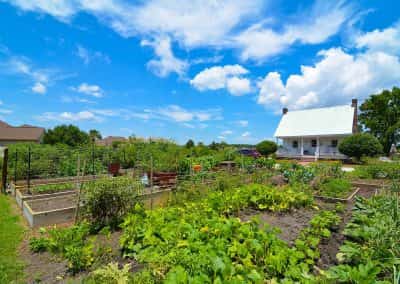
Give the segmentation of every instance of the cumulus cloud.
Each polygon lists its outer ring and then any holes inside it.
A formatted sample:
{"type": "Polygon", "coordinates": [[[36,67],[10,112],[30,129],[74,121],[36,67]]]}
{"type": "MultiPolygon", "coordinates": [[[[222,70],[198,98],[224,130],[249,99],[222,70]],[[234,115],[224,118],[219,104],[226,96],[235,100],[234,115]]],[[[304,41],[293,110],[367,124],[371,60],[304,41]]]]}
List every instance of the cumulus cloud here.
{"type": "Polygon", "coordinates": [[[251,91],[251,87],[250,80],[246,78],[232,77],[227,80],[227,88],[228,90],[232,95],[239,96],[249,93],[251,91]]]}
{"type": "Polygon", "coordinates": [[[395,54],[400,54],[400,21],[394,25],[385,29],[381,30],[377,29],[370,32],[363,33],[359,35],[355,38],[355,43],[356,47],[361,48],[366,48],[372,51],[378,51],[395,54]]]}
{"type": "MultiPolygon", "coordinates": [[[[170,51],[173,42],[187,50],[202,47],[219,49],[224,48],[238,49],[243,60],[264,60],[269,57],[282,53],[291,46],[297,44],[315,44],[323,42],[339,31],[343,24],[351,18],[353,7],[342,1],[333,4],[322,0],[317,1],[307,9],[311,12],[303,13],[297,13],[278,20],[274,18],[272,13],[267,10],[268,1],[256,0],[252,1],[230,0],[196,0],[192,1],[180,0],[167,1],[161,0],[140,1],[135,3],[121,0],[103,1],[71,0],[51,1],[8,0],[22,10],[48,14],[64,22],[72,21],[75,15],[82,12],[95,16],[99,21],[112,29],[123,37],[139,37],[150,39],[153,44],[157,58],[150,62],[151,70],[157,70],[157,74],[166,76],[172,72],[181,72],[185,70],[182,60],[177,61],[170,51]],[[160,37],[170,39],[171,43],[158,42],[160,37]],[[171,64],[180,67],[168,68],[171,64]],[[270,17],[272,21],[266,21],[265,17],[270,17]]],[[[90,60],[81,49],[85,61],[90,60]]]]}
{"type": "Polygon", "coordinates": [[[45,94],[47,90],[46,86],[40,82],[38,82],[34,84],[35,85],[31,87],[33,88],[31,88],[34,93],[43,94],[45,94]]]}
{"type": "Polygon", "coordinates": [[[241,137],[246,138],[250,137],[251,133],[249,131],[245,131],[247,132],[242,133],[241,137]]]}
{"type": "Polygon", "coordinates": [[[103,91],[100,86],[96,85],[91,85],[87,83],[82,83],[77,87],[72,87],[72,89],[80,93],[88,95],[94,97],[99,98],[103,96],[103,91]]]}
{"type": "Polygon", "coordinates": [[[268,21],[255,24],[239,34],[235,38],[237,44],[241,49],[241,59],[246,60],[253,59],[251,60],[262,61],[270,57],[280,54],[286,50],[291,46],[295,44],[316,44],[324,42],[330,37],[338,33],[341,27],[349,18],[352,14],[351,6],[345,5],[343,1],[333,4],[326,1],[317,1],[308,14],[297,16],[302,19],[293,23],[285,24],[278,30],[270,26],[268,21]]]}
{"type": "Polygon", "coordinates": [[[400,81],[400,62],[398,57],[386,53],[373,51],[362,52],[354,54],[350,54],[339,48],[330,48],[332,49],[320,51],[318,55],[321,59],[313,66],[301,66],[301,74],[291,74],[287,79],[285,84],[278,72],[269,72],[258,84],[260,90],[257,102],[268,108],[275,109],[285,106],[294,109],[340,104],[348,104],[352,98],[364,99],[372,93],[378,92],[385,88],[390,88],[395,85],[400,81]]]}
{"type": "Polygon", "coordinates": [[[250,92],[250,82],[247,78],[243,78],[240,76],[247,74],[249,71],[240,65],[234,65],[216,66],[209,68],[207,68],[197,74],[190,82],[192,86],[201,91],[210,90],[215,90],[227,88],[228,91],[233,95],[243,95],[250,92]]]}
{"type": "Polygon", "coordinates": [[[159,37],[151,41],[147,40],[143,40],[141,43],[142,46],[152,46],[157,57],[157,59],[150,60],[147,64],[148,69],[158,76],[161,77],[166,77],[171,73],[175,73],[179,75],[179,76],[183,76],[186,71],[188,67],[188,62],[184,60],[179,59],[174,55],[172,50],[170,38],[168,37],[159,37]]]}

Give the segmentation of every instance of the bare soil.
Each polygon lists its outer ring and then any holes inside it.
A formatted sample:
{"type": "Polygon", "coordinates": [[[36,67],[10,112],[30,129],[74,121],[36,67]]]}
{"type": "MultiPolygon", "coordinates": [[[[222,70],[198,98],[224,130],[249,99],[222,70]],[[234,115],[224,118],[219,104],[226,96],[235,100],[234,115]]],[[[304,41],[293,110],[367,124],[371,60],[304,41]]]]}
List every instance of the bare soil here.
{"type": "MultiPolygon", "coordinates": [[[[84,272],[74,275],[68,270],[68,263],[59,257],[55,256],[48,252],[36,253],[31,253],[29,246],[29,238],[35,235],[39,235],[37,231],[27,231],[27,234],[19,250],[20,258],[25,262],[25,268],[24,270],[26,278],[25,279],[26,283],[71,283],[70,280],[78,281],[87,275],[90,272],[84,272]]],[[[94,269],[110,262],[116,262],[122,265],[128,262],[122,258],[119,248],[120,248],[119,241],[121,232],[114,232],[109,236],[101,235],[97,235],[95,251],[100,255],[96,259],[96,263],[92,264],[94,269]]]]}
{"type": "Polygon", "coordinates": [[[280,231],[279,236],[281,239],[286,241],[290,244],[295,240],[302,229],[308,226],[309,222],[316,212],[315,210],[301,208],[289,212],[279,213],[268,212],[266,211],[262,212],[254,210],[247,210],[243,212],[239,215],[239,218],[244,221],[247,221],[256,216],[260,218],[260,227],[262,227],[266,224],[270,225],[273,228],[278,228],[280,231]]]}
{"type": "Polygon", "coordinates": [[[76,201],[77,195],[73,193],[73,194],[54,197],[46,199],[40,199],[28,201],[29,206],[30,206],[33,211],[38,212],[54,210],[65,208],[68,208],[76,206],[76,201]]]}
{"type": "MultiPolygon", "coordinates": [[[[355,202],[355,198],[345,204],[345,208],[344,213],[340,214],[341,222],[337,231],[334,231],[329,239],[322,242],[319,246],[319,248],[321,255],[320,259],[318,261],[317,266],[322,269],[326,269],[331,266],[338,264],[337,262],[336,255],[339,251],[340,246],[344,243],[346,237],[342,234],[346,225],[350,220],[352,215],[352,211],[355,202]]],[[[356,196],[367,198],[371,197],[375,194],[375,190],[372,190],[367,187],[361,187],[356,196]]]]}

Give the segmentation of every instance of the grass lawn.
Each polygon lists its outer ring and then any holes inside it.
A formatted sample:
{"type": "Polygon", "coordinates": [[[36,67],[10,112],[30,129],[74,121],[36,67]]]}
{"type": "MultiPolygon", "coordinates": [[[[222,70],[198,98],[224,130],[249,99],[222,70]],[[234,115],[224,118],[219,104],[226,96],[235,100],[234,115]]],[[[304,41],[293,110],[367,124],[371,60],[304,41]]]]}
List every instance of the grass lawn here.
{"type": "Polygon", "coordinates": [[[10,197],[0,194],[0,283],[18,283],[22,282],[23,276],[23,263],[17,259],[17,252],[19,244],[22,239],[24,230],[19,221],[19,216],[15,215],[12,210],[10,197]]]}

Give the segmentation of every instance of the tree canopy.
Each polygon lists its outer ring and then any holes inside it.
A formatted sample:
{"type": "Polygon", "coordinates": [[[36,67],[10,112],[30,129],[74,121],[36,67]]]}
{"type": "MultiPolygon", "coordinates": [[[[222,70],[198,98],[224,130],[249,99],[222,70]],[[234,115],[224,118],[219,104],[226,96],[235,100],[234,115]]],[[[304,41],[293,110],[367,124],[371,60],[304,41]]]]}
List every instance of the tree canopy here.
{"type": "Polygon", "coordinates": [[[92,130],[89,130],[89,135],[91,139],[102,139],[102,135],[101,134],[98,130],[94,129],[90,129],[92,130]]]}
{"type": "Polygon", "coordinates": [[[363,157],[372,157],[382,153],[383,149],[377,138],[372,135],[368,133],[358,133],[351,136],[344,138],[339,145],[339,151],[342,153],[359,161],[363,157]]]}
{"type": "Polygon", "coordinates": [[[265,140],[256,145],[256,148],[259,153],[263,155],[267,156],[276,152],[277,150],[277,145],[275,142],[267,140],[265,140]]]}
{"type": "Polygon", "coordinates": [[[80,129],[76,126],[72,125],[60,125],[46,131],[43,138],[43,143],[52,145],[57,144],[63,144],[74,147],[90,142],[90,138],[88,134],[80,129]]]}
{"type": "Polygon", "coordinates": [[[371,95],[360,107],[359,120],[365,131],[377,137],[382,146],[385,153],[389,152],[392,144],[396,144],[400,142],[400,88],[395,87],[391,90],[385,90],[378,94],[371,95]]]}

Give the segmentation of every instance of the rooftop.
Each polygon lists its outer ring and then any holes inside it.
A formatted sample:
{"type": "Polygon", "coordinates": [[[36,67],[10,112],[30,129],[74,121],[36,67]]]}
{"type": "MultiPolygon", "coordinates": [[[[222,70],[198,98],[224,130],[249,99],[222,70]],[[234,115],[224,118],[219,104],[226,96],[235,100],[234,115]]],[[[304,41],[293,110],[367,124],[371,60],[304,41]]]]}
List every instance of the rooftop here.
{"type": "Polygon", "coordinates": [[[343,105],[341,106],[327,107],[293,111],[289,111],[283,115],[274,136],[278,138],[289,137],[314,136],[341,135],[347,135],[352,133],[354,114],[354,107],[349,105],[343,105]]]}

